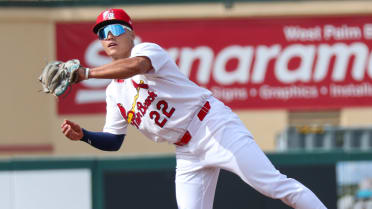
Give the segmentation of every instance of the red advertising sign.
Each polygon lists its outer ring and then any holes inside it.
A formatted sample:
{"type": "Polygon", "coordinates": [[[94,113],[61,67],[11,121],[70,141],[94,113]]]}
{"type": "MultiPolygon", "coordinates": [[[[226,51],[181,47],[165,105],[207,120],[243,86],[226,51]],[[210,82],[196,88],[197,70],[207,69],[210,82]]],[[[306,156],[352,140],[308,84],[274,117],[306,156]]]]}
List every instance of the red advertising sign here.
{"type": "MultiPolygon", "coordinates": [[[[215,96],[234,109],[281,108],[292,109],[337,108],[355,106],[372,106],[372,16],[344,16],[340,17],[317,17],[263,18],[176,20],[138,21],[134,23],[138,42],[155,42],[167,50],[176,61],[181,71],[188,75],[191,80],[211,90],[215,96]]],[[[94,67],[110,62],[110,58],[105,55],[99,42],[91,31],[92,23],[57,23],[57,59],[63,61],[74,58],[80,59],[84,66],[94,67]]],[[[61,98],[58,104],[58,114],[95,113],[105,112],[105,86],[110,82],[105,80],[89,80],[78,85],[72,89],[68,96],[61,98]]]]}

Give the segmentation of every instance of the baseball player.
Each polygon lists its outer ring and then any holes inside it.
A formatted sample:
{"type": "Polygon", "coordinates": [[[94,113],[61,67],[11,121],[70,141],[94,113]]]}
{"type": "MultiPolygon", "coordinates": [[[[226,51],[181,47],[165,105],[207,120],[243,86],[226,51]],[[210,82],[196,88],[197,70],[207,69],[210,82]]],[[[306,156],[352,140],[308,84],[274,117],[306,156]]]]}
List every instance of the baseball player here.
{"type": "Polygon", "coordinates": [[[135,36],[131,19],[123,9],[109,9],[100,13],[92,30],[98,36],[106,53],[114,60],[110,63],[99,67],[88,69],[83,67],[79,68],[79,80],[92,78],[99,79],[113,79],[106,91],[107,112],[105,125],[102,132],[94,132],[83,129],[77,124],[66,119],[61,126],[61,130],[66,137],[72,140],[86,142],[99,149],[113,151],[119,149],[124,139],[128,124],[132,125],[154,142],[167,142],[176,145],[176,196],[178,207],[182,209],[212,209],[217,181],[220,169],[228,170],[240,176],[242,180],[259,192],[269,197],[282,200],[285,204],[298,209],[322,209],[326,208],[313,192],[297,181],[282,174],[275,168],[255,142],[252,135],[234,113],[218,99],[214,98],[209,90],[198,86],[181,73],[176,64],[163,48],[153,43],[142,43],[134,45],[135,36]]]}

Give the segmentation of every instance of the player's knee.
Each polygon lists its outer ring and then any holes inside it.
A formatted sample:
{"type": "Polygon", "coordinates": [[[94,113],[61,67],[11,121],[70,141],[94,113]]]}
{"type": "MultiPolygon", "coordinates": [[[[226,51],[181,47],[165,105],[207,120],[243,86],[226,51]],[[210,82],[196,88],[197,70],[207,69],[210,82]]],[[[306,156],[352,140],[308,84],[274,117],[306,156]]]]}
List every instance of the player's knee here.
{"type": "Polygon", "coordinates": [[[296,180],[288,178],[284,176],[281,176],[283,177],[279,180],[275,182],[271,182],[266,184],[263,188],[265,190],[265,194],[270,197],[274,199],[284,199],[293,198],[307,189],[306,187],[296,181],[296,180]]]}

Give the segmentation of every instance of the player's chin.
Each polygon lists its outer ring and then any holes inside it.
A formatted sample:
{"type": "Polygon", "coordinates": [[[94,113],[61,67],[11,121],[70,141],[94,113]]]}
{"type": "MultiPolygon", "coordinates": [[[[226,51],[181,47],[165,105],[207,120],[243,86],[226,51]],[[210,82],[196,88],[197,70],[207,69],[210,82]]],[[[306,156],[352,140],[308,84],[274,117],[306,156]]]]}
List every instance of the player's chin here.
{"type": "Polygon", "coordinates": [[[116,56],[118,54],[118,50],[111,48],[110,48],[106,50],[106,53],[107,55],[113,57],[111,56],[116,56]]]}
{"type": "Polygon", "coordinates": [[[115,59],[123,58],[127,58],[125,56],[125,52],[124,54],[123,50],[117,49],[114,49],[110,50],[107,54],[111,57],[115,59]]]}

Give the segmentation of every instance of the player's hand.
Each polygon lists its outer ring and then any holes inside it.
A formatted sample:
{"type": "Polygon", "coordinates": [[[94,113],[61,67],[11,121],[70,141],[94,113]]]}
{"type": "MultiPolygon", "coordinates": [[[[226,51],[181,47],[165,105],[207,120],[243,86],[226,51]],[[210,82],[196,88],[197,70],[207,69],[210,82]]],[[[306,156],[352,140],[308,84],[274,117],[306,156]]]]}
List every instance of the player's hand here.
{"type": "Polygon", "coordinates": [[[71,140],[76,140],[74,141],[81,140],[83,137],[83,133],[82,129],[78,124],[74,123],[73,122],[68,120],[64,120],[64,121],[61,126],[61,130],[64,135],[71,140]]]}
{"type": "Polygon", "coordinates": [[[57,61],[53,61],[48,63],[44,68],[41,74],[38,79],[41,83],[43,88],[43,92],[52,94],[56,96],[63,95],[66,91],[71,85],[79,82],[84,79],[86,79],[84,74],[90,71],[80,66],[80,61],[76,59],[72,59],[65,62],[57,61]]]}

